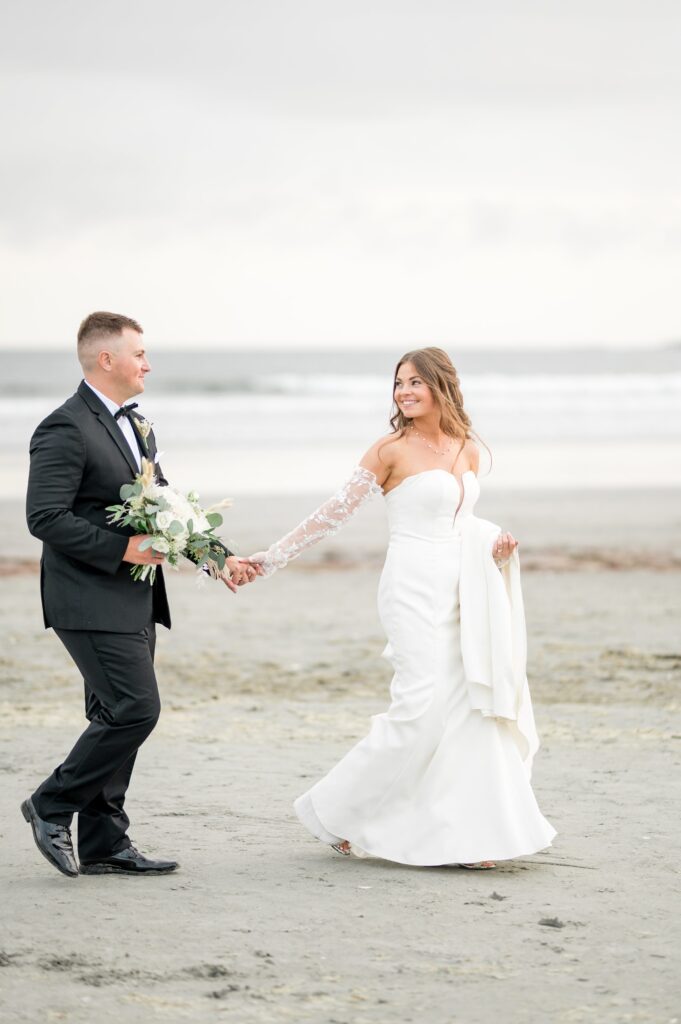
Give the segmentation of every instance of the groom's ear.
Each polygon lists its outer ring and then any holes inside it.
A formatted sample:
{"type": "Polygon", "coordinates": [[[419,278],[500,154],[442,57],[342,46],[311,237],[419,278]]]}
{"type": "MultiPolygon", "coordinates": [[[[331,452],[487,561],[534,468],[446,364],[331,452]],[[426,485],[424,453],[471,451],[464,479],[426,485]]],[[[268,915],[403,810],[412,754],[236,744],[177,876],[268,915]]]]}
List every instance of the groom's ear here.
{"type": "Polygon", "coordinates": [[[100,348],[96,356],[96,363],[97,367],[108,373],[113,369],[115,357],[120,348],[119,339],[115,336],[102,340],[100,348]]]}
{"type": "Polygon", "coordinates": [[[103,349],[98,353],[96,363],[104,372],[110,372],[113,366],[112,353],[105,349],[103,349]]]}

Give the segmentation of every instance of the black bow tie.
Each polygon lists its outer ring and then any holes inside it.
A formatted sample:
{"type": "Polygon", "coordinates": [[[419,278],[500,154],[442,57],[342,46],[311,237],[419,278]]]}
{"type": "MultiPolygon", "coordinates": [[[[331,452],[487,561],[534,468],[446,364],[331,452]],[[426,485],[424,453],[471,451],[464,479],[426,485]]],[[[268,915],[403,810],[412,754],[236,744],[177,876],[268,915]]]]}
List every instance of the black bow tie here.
{"type": "Polygon", "coordinates": [[[121,417],[124,416],[131,420],[131,414],[133,410],[137,408],[138,403],[129,403],[129,404],[121,406],[114,415],[114,419],[117,420],[121,417]]]}

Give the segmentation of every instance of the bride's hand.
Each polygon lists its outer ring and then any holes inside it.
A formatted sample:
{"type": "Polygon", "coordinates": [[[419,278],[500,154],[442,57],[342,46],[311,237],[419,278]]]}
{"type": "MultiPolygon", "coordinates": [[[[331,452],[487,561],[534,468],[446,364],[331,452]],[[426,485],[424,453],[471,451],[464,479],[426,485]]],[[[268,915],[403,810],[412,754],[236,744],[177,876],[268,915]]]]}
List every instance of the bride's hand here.
{"type": "Polygon", "coordinates": [[[518,545],[518,541],[508,532],[502,532],[497,537],[494,543],[492,550],[493,557],[496,564],[501,567],[508,561],[518,545]]]}
{"type": "Polygon", "coordinates": [[[268,552],[263,550],[249,556],[244,560],[261,576],[266,577],[273,574],[276,568],[268,563],[268,552]]]}

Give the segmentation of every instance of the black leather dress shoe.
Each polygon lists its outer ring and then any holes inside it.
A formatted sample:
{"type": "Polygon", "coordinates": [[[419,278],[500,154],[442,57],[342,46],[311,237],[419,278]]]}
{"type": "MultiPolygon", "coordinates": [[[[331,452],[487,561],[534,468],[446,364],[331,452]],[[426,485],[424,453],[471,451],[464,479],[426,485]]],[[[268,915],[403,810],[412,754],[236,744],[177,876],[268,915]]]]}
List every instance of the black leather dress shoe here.
{"type": "Polygon", "coordinates": [[[80,874],[108,874],[112,873],[125,874],[162,874],[169,873],[177,869],[178,863],[174,861],[150,860],[136,850],[133,845],[107,858],[92,862],[80,863],[80,874]]]}
{"type": "Polygon", "coordinates": [[[76,877],[79,872],[73,849],[70,830],[68,826],[51,823],[40,818],[37,813],[30,797],[21,804],[21,811],[26,821],[31,824],[34,838],[38,848],[45,858],[62,873],[70,877],[76,877]]]}

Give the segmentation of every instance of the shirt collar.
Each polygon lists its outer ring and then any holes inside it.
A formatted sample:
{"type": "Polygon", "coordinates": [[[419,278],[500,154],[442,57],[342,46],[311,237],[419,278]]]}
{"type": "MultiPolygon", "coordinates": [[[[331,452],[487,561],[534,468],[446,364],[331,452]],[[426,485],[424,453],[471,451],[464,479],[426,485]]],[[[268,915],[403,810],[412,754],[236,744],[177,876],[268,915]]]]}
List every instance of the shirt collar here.
{"type": "Polygon", "coordinates": [[[104,405],[113,417],[115,414],[121,406],[105,395],[85,379],[84,382],[94,393],[104,405]]]}

